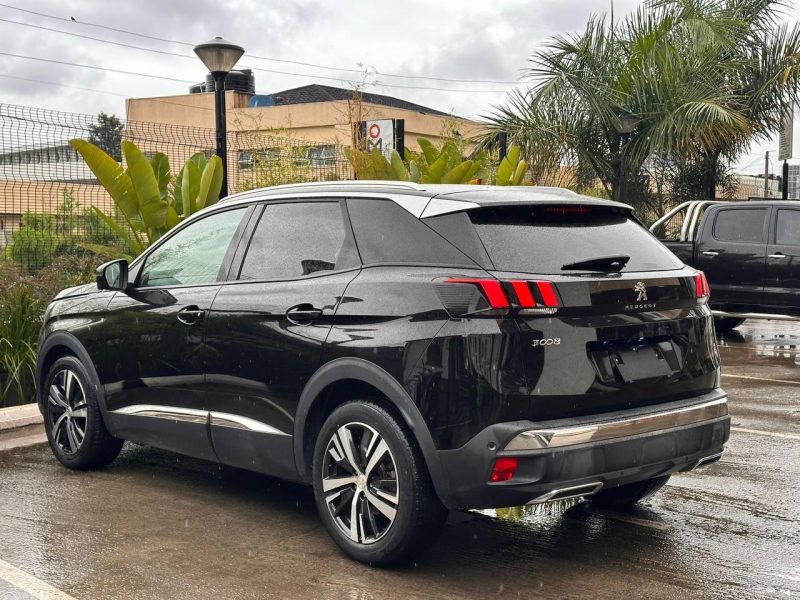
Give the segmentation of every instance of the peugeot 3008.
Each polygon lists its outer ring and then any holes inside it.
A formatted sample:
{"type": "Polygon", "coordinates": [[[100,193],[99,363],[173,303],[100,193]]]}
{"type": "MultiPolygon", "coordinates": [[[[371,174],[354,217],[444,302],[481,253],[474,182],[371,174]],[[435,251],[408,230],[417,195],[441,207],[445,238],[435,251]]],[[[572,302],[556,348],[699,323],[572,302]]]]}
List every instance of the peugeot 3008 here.
{"type": "Polygon", "coordinates": [[[377,566],[411,558],[432,543],[449,509],[506,507],[580,496],[603,506],[633,503],[657,491],[671,475],[719,459],[730,426],[704,275],[684,265],[633,218],[631,207],[554,188],[414,185],[409,183],[343,182],[260,189],[233,196],[181,223],[130,263],[116,260],[99,267],[96,283],[62,291],[47,309],[38,353],[38,398],[53,453],[71,469],[99,468],[111,463],[127,440],[312,485],[322,522],[337,544],[352,558],[377,566]]]}

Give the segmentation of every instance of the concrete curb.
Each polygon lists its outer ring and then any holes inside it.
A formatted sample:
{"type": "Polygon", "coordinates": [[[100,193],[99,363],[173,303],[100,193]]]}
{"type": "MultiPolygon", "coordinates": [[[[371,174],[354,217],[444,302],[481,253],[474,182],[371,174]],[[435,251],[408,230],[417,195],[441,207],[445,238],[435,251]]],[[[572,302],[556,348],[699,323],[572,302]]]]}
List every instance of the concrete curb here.
{"type": "Polygon", "coordinates": [[[47,442],[46,434],[44,433],[43,418],[36,403],[0,409],[0,452],[31,446],[42,444],[47,442]]]}

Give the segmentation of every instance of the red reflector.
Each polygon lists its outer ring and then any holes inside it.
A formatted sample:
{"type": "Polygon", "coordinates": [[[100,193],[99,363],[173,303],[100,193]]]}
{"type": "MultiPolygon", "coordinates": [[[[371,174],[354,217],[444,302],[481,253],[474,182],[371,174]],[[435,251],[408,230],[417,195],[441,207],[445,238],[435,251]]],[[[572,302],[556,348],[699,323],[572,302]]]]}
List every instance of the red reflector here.
{"type": "Polygon", "coordinates": [[[463,278],[453,278],[445,280],[448,283],[460,283],[471,284],[479,286],[490,305],[494,309],[501,309],[509,307],[509,303],[503,290],[500,281],[493,279],[463,278]]]}
{"type": "Polygon", "coordinates": [[[544,281],[537,281],[536,284],[539,291],[541,293],[544,304],[548,307],[558,307],[559,305],[558,298],[553,283],[544,281]]]}
{"type": "Polygon", "coordinates": [[[493,467],[491,475],[491,482],[495,483],[508,481],[512,479],[518,466],[518,459],[516,458],[503,457],[496,460],[493,467]]]}
{"type": "Polygon", "coordinates": [[[532,308],[536,306],[536,304],[527,281],[522,281],[516,280],[511,282],[513,288],[519,302],[519,305],[524,308],[532,308]]]}
{"type": "Polygon", "coordinates": [[[710,296],[710,289],[705,274],[702,272],[700,272],[695,275],[695,279],[696,293],[697,298],[706,298],[710,296]]]}

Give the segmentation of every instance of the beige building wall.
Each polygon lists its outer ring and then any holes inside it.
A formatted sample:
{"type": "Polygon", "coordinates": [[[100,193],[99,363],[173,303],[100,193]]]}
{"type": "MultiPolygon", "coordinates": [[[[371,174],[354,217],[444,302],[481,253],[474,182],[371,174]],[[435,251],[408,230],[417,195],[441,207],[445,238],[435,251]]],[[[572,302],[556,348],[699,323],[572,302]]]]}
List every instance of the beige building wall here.
{"type": "MultiPolygon", "coordinates": [[[[405,144],[409,149],[418,150],[417,137],[423,137],[437,142],[448,129],[455,128],[466,139],[472,139],[483,131],[481,124],[462,118],[420,113],[414,111],[367,103],[357,106],[346,101],[335,101],[260,107],[248,107],[250,95],[238,92],[226,92],[227,125],[229,133],[245,137],[249,134],[270,132],[274,136],[289,137],[308,144],[336,143],[346,145],[351,143],[351,123],[363,120],[384,119],[405,119],[405,144]]],[[[214,93],[202,93],[152,98],[130,99],[126,101],[127,121],[157,123],[214,129],[214,93]]],[[[240,148],[247,146],[237,143],[240,148]]]]}

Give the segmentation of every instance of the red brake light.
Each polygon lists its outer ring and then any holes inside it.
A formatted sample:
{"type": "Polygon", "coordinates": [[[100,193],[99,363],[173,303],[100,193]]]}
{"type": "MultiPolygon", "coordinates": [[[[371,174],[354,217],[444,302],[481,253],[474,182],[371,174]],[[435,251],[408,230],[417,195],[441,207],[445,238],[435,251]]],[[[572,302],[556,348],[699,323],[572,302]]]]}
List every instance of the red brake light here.
{"type": "Polygon", "coordinates": [[[516,298],[515,305],[531,314],[540,311],[552,314],[559,305],[558,296],[554,284],[547,281],[536,281],[514,280],[502,282],[495,279],[471,278],[448,278],[443,283],[471,284],[479,287],[484,297],[488,302],[492,311],[510,309],[513,298],[511,290],[516,298]]]}
{"type": "Polygon", "coordinates": [[[518,464],[518,458],[510,457],[504,457],[496,460],[493,467],[490,480],[492,483],[496,483],[508,481],[514,477],[518,464]]]}
{"type": "Polygon", "coordinates": [[[558,307],[559,305],[558,298],[553,283],[544,281],[537,281],[536,284],[540,293],[541,293],[545,307],[558,307]]]}
{"type": "Polygon", "coordinates": [[[696,298],[708,298],[710,295],[710,290],[708,282],[704,272],[700,272],[695,275],[696,298]]]}
{"type": "Polygon", "coordinates": [[[492,309],[503,309],[509,307],[509,303],[500,281],[493,279],[467,278],[452,278],[446,280],[446,283],[463,283],[476,285],[480,287],[484,295],[488,301],[492,309]]]}
{"type": "Polygon", "coordinates": [[[536,306],[535,300],[531,292],[529,285],[527,281],[516,280],[511,282],[513,288],[519,302],[519,305],[524,308],[532,308],[536,306]]]}
{"type": "Polygon", "coordinates": [[[544,211],[547,214],[562,214],[585,215],[590,213],[590,208],[586,206],[571,206],[554,206],[546,207],[544,211]]]}

